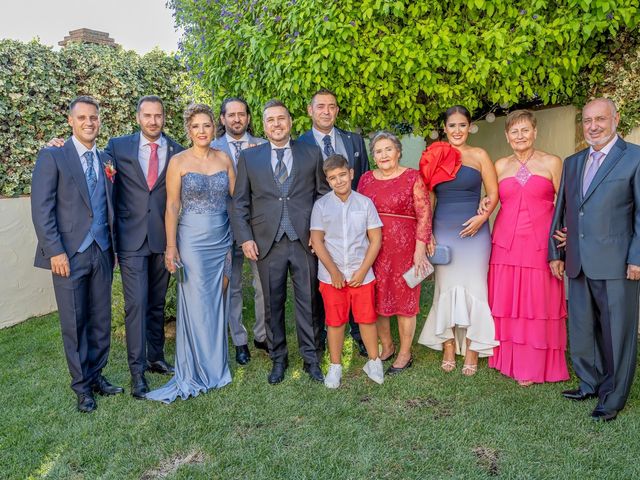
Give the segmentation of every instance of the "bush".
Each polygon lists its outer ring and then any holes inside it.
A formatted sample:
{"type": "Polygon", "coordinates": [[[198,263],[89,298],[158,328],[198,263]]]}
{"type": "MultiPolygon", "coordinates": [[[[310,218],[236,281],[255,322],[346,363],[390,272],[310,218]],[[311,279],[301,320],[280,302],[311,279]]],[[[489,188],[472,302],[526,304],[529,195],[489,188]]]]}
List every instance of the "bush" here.
{"type": "Polygon", "coordinates": [[[186,67],[219,102],[224,96],[242,94],[255,109],[270,97],[278,97],[289,106],[294,117],[294,132],[309,127],[306,105],[311,94],[322,86],[335,90],[342,107],[341,119],[350,128],[360,127],[366,131],[397,125],[421,134],[437,126],[443,110],[455,103],[464,104],[477,115],[505,104],[539,103],[548,104],[580,102],[584,93],[580,79],[586,76],[597,79],[604,61],[603,49],[620,32],[634,27],[638,19],[638,1],[582,0],[515,2],[508,0],[491,1],[389,0],[218,0],[214,1],[171,0],[178,24],[186,29],[181,51],[186,67]]]}
{"type": "Polygon", "coordinates": [[[176,58],[157,50],[142,56],[118,47],[78,44],[71,44],[57,52],[35,41],[27,43],[10,40],[0,40],[0,116],[3,120],[0,124],[0,195],[13,196],[30,193],[31,171],[39,149],[51,138],[71,134],[66,120],[68,102],[77,95],[86,94],[94,96],[101,104],[102,127],[98,145],[104,146],[108,137],[130,133],[136,129],[135,109],[138,98],[143,95],[155,94],[164,98],[167,114],[166,132],[181,142],[185,140],[182,124],[182,113],[191,93],[186,74],[176,58]]]}

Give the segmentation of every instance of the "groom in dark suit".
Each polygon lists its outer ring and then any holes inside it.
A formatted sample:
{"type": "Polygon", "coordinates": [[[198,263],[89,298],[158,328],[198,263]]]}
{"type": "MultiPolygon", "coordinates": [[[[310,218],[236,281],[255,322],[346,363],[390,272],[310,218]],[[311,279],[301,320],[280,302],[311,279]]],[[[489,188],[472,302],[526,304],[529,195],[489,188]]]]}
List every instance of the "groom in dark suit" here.
{"type": "Polygon", "coordinates": [[[322,155],[318,147],[289,139],[292,122],[288,109],[279,100],[271,100],[265,106],[263,112],[264,129],[269,142],[241,152],[238,160],[236,185],[232,205],[232,224],[236,242],[240,245],[246,257],[257,262],[264,295],[267,336],[273,365],[268,380],[272,385],[283,381],[288,362],[285,325],[285,306],[288,274],[290,273],[294,290],[296,327],[299,346],[305,370],[314,381],[324,381],[316,353],[316,341],[320,331],[319,325],[312,323],[312,300],[316,283],[317,261],[309,248],[309,228],[311,212],[315,199],[329,190],[322,168],[322,155]]]}
{"type": "Polygon", "coordinates": [[[164,358],[164,308],[169,276],[164,264],[164,254],[166,243],[164,219],[166,203],[166,190],[165,177],[168,164],[173,156],[183,150],[182,146],[163,133],[165,115],[163,102],[158,96],[145,96],[138,101],[136,119],[142,131],[133,134],[109,139],[105,152],[114,158],[118,171],[114,203],[116,212],[115,232],[118,239],[117,251],[122,279],[125,307],[126,341],[133,396],[141,400],[148,391],[144,370],[171,375],[174,369],[164,358]]]}
{"type": "Polygon", "coordinates": [[[88,96],[79,96],[70,103],[68,121],[74,135],[64,143],[63,148],[46,148],[40,151],[33,174],[31,204],[33,221],[38,241],[35,262],[35,267],[51,269],[61,328],[64,349],[70,374],[72,378],[71,387],[77,395],[77,409],[88,414],[97,408],[93,394],[110,395],[124,392],[122,388],[110,384],[102,374],[109,355],[111,327],[111,290],[114,261],[113,209],[112,200],[115,170],[111,158],[97,151],[95,143],[100,127],[99,106],[96,100],[88,96]]]}
{"type": "MultiPolygon", "coordinates": [[[[616,134],[619,117],[614,103],[608,99],[601,98],[589,102],[582,110],[583,134],[590,147],[565,159],[551,232],[567,227],[566,260],[566,273],[569,278],[569,328],[571,356],[574,369],[580,380],[579,388],[562,392],[565,397],[574,400],[584,400],[598,396],[598,403],[591,415],[594,420],[611,421],[625,405],[632,383],[636,366],[640,267],[640,147],[625,141],[616,134]]],[[[555,276],[561,280],[565,269],[565,259],[551,239],[549,245],[550,268],[555,276]]]]}
{"type": "MultiPolygon", "coordinates": [[[[324,161],[329,156],[337,153],[347,158],[350,167],[354,172],[352,183],[352,189],[356,191],[360,177],[370,168],[364,140],[360,134],[343,130],[335,126],[338,114],[340,110],[338,104],[336,96],[331,90],[323,88],[316,92],[312,97],[307,109],[308,113],[312,120],[312,129],[302,134],[298,140],[320,147],[324,161]]],[[[356,341],[360,356],[368,357],[367,352],[361,337],[358,325],[350,314],[349,320],[351,337],[356,341]]],[[[324,326],[324,306],[319,292],[315,294],[316,315],[320,317],[315,320],[324,326]]],[[[322,334],[322,345],[327,334],[323,327],[322,334]]]]}

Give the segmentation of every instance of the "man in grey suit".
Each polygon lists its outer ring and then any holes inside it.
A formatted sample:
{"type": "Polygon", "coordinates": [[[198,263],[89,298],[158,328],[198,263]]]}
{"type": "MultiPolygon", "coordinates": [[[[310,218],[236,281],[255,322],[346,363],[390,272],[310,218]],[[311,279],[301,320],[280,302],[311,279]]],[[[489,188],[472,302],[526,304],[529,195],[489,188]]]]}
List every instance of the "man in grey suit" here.
{"type": "MultiPolygon", "coordinates": [[[[250,129],[251,116],[249,106],[243,98],[231,97],[223,101],[220,108],[220,124],[218,128],[217,137],[211,144],[212,147],[223,151],[231,158],[236,169],[241,151],[267,142],[263,139],[252,135],[250,129]]],[[[236,360],[238,364],[245,365],[249,362],[251,357],[248,345],[248,338],[247,331],[243,323],[243,314],[242,275],[244,259],[244,254],[240,245],[236,242],[234,248],[230,286],[230,302],[229,325],[232,341],[236,349],[236,360]]],[[[268,351],[266,336],[263,293],[256,262],[249,259],[253,277],[255,322],[253,330],[254,336],[254,347],[268,351]]]]}
{"type": "Polygon", "coordinates": [[[312,320],[312,304],[318,262],[309,248],[311,210],[317,197],[329,191],[322,168],[323,161],[319,147],[290,139],[292,121],[288,109],[279,100],[270,100],[265,106],[263,112],[263,126],[269,142],[241,152],[238,163],[236,184],[232,204],[232,223],[235,239],[241,246],[246,257],[257,262],[264,295],[268,342],[273,365],[268,380],[271,385],[283,381],[288,362],[285,325],[285,307],[288,273],[291,275],[294,291],[296,329],[300,351],[304,361],[304,369],[314,381],[323,382],[323,377],[316,354],[316,344],[320,329],[312,320]]]}
{"type": "Polygon", "coordinates": [[[58,309],[64,349],[70,374],[72,378],[71,387],[76,394],[78,411],[89,413],[97,408],[93,394],[112,395],[123,392],[122,388],[110,384],[102,374],[109,355],[111,327],[111,290],[114,262],[114,214],[112,202],[114,171],[112,159],[97,151],[95,143],[100,127],[99,106],[96,100],[88,96],[79,96],[69,106],[68,124],[72,127],[72,137],[67,140],[62,148],[46,148],[40,151],[33,174],[31,204],[33,221],[38,241],[34,266],[51,270],[58,309]]]}
{"type": "Polygon", "coordinates": [[[567,227],[566,255],[562,254],[551,238],[549,244],[550,268],[555,276],[561,279],[565,270],[569,280],[569,328],[571,356],[574,369],[580,380],[579,388],[562,392],[565,397],[574,400],[584,400],[598,396],[598,404],[591,414],[593,420],[612,421],[625,404],[632,384],[636,364],[640,267],[640,147],[626,142],[616,134],[619,117],[614,103],[608,99],[599,98],[586,104],[582,113],[583,136],[590,147],[565,159],[551,232],[567,227]]]}
{"type": "MultiPolygon", "coordinates": [[[[312,129],[302,134],[298,140],[321,147],[323,160],[335,153],[343,155],[349,161],[349,166],[354,172],[352,183],[352,189],[356,191],[360,177],[369,169],[368,158],[364,141],[361,135],[335,127],[339,109],[336,95],[330,90],[323,88],[316,92],[312,97],[307,109],[308,113],[312,120],[312,129]]],[[[360,356],[368,357],[366,348],[361,338],[358,324],[354,320],[350,313],[350,334],[357,344],[360,356]]],[[[316,307],[316,314],[322,318],[316,319],[324,326],[324,310],[322,300],[318,292],[315,297],[316,307]]],[[[322,343],[324,343],[325,332],[323,328],[322,343]]]]}

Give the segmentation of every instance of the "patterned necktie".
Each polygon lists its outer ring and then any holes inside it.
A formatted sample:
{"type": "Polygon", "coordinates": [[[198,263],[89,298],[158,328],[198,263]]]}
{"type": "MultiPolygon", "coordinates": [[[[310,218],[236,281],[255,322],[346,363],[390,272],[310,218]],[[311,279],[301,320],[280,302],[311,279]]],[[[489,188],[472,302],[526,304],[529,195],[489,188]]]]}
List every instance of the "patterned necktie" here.
{"type": "Polygon", "coordinates": [[[159,171],[159,166],[158,149],[159,145],[155,143],[149,143],[151,151],[149,159],[149,165],[147,177],[147,182],[149,190],[151,190],[155,184],[157,180],[159,171]]]}
{"type": "Polygon", "coordinates": [[[591,153],[591,162],[584,176],[583,183],[583,187],[582,189],[584,197],[597,172],[599,167],[600,167],[601,161],[605,154],[600,152],[595,151],[591,153]]]}
{"type": "Polygon", "coordinates": [[[93,166],[94,158],[93,152],[89,150],[83,154],[86,162],[86,166],[85,175],[90,196],[95,189],[97,182],[97,176],[93,166]]]}
{"type": "Polygon", "coordinates": [[[234,156],[234,160],[237,165],[237,163],[238,159],[241,152],[242,148],[243,141],[234,141],[230,143],[232,143],[235,149],[234,156]]]}
{"type": "Polygon", "coordinates": [[[326,135],[323,137],[324,151],[325,155],[328,157],[336,153],[332,145],[330,135],[326,135]]]}
{"type": "Polygon", "coordinates": [[[280,184],[284,183],[288,177],[287,169],[284,163],[284,156],[285,148],[278,148],[280,149],[275,149],[277,160],[274,173],[276,178],[280,184]]]}

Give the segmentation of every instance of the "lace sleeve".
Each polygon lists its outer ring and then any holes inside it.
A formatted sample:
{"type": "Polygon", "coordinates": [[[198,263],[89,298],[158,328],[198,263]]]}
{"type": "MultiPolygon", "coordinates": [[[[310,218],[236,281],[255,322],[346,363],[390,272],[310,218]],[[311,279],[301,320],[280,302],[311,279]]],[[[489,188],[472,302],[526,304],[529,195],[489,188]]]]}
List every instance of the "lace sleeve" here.
{"type": "Polygon", "coordinates": [[[432,231],[432,211],[429,197],[429,193],[421,176],[418,176],[413,187],[413,198],[414,206],[417,222],[416,235],[416,239],[428,243],[430,242],[432,231]]]}

